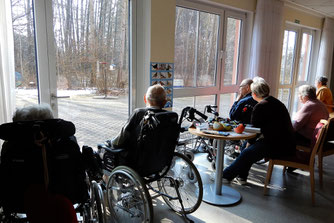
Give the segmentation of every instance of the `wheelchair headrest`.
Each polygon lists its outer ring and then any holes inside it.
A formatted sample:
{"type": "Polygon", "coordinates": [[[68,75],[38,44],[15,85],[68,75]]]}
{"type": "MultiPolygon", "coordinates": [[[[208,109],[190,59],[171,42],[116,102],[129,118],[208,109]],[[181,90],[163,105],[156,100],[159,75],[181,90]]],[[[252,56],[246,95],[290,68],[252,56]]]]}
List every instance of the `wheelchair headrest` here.
{"type": "Polygon", "coordinates": [[[41,132],[50,139],[67,137],[71,136],[75,134],[75,127],[73,123],[68,121],[65,121],[61,119],[47,119],[49,120],[27,121],[22,121],[7,123],[0,125],[0,139],[7,141],[16,140],[33,139],[36,132],[41,132]]]}
{"type": "Polygon", "coordinates": [[[165,111],[161,112],[158,112],[154,114],[158,121],[157,125],[158,124],[160,124],[160,122],[167,123],[173,123],[173,124],[177,123],[178,119],[178,117],[177,113],[169,111],[165,111]]]}
{"type": "Polygon", "coordinates": [[[168,125],[168,128],[172,128],[173,132],[178,134],[179,133],[179,129],[177,124],[178,120],[178,116],[177,113],[168,111],[159,111],[157,112],[152,110],[148,110],[145,114],[142,121],[141,122],[141,132],[139,138],[139,140],[146,130],[154,131],[159,126],[165,129],[168,125]]]}

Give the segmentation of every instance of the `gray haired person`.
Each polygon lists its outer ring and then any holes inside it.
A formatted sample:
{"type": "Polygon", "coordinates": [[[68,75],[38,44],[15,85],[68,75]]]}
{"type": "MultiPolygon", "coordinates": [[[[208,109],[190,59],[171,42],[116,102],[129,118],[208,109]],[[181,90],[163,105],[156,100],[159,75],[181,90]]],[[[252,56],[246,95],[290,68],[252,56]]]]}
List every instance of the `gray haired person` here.
{"type": "Polygon", "coordinates": [[[51,108],[48,104],[35,104],[37,105],[33,105],[21,108],[18,108],[15,112],[13,116],[13,120],[14,122],[21,121],[29,121],[40,120],[53,119],[54,117],[51,108]]]}
{"type": "Polygon", "coordinates": [[[333,98],[331,90],[327,87],[328,78],[324,76],[321,76],[316,78],[316,82],[315,84],[317,88],[316,96],[318,100],[319,100],[325,104],[329,113],[333,112],[333,98]]]}
{"type": "Polygon", "coordinates": [[[252,96],[258,103],[254,107],[251,120],[251,124],[260,129],[263,136],[258,138],[257,140],[249,141],[250,145],[245,149],[241,153],[235,161],[223,171],[223,179],[226,183],[231,182],[232,179],[237,177],[237,179],[242,185],[247,183],[247,179],[251,166],[256,162],[266,157],[269,158],[279,158],[295,154],[295,145],[294,134],[291,122],[290,116],[284,104],[277,99],[269,95],[270,91],[270,88],[266,81],[262,78],[255,78],[251,86],[252,96]]]}
{"type": "Polygon", "coordinates": [[[313,133],[316,126],[321,119],[328,119],[329,114],[325,105],[321,101],[317,99],[316,94],[316,90],[314,86],[308,85],[303,85],[298,88],[299,98],[300,101],[303,105],[299,111],[297,112],[295,117],[293,121],[293,125],[296,137],[296,143],[299,145],[310,146],[313,133]]]}

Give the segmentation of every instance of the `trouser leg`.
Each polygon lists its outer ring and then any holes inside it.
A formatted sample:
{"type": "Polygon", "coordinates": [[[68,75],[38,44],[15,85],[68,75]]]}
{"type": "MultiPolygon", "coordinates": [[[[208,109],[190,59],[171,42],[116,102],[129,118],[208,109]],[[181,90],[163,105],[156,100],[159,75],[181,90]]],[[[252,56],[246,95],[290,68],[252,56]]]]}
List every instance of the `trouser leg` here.
{"type": "Polygon", "coordinates": [[[231,180],[236,177],[238,176],[245,179],[248,177],[248,173],[253,163],[254,163],[264,158],[264,142],[261,140],[259,140],[241,152],[241,153],[235,161],[223,171],[223,177],[229,180],[231,180]]]}

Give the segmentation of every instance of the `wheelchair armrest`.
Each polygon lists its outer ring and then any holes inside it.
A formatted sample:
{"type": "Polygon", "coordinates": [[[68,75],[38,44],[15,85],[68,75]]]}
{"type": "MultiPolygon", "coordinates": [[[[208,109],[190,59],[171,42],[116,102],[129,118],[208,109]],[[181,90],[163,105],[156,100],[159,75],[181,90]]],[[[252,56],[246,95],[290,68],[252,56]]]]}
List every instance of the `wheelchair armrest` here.
{"type": "Polygon", "coordinates": [[[112,153],[118,153],[124,150],[124,148],[111,148],[104,144],[99,144],[97,145],[98,149],[106,149],[104,150],[112,153]]]}

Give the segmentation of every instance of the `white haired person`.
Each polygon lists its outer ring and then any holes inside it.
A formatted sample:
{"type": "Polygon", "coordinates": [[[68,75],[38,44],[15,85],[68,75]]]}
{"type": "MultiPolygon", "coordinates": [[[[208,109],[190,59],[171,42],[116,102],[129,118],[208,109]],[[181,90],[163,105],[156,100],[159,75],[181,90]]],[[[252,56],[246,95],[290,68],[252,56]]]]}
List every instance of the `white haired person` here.
{"type": "Polygon", "coordinates": [[[13,116],[13,122],[20,121],[28,121],[41,120],[52,119],[54,118],[50,105],[46,104],[35,104],[37,105],[33,105],[21,108],[18,108],[15,112],[13,116]]]}
{"type": "Polygon", "coordinates": [[[328,111],[325,105],[321,101],[317,99],[315,87],[310,85],[303,85],[298,88],[299,100],[303,105],[301,109],[297,112],[296,117],[293,121],[293,125],[296,136],[296,141],[297,145],[310,146],[313,133],[316,126],[321,119],[328,119],[329,115],[328,111]]]}
{"type": "Polygon", "coordinates": [[[139,133],[141,128],[139,124],[148,110],[152,110],[154,112],[161,112],[165,110],[162,110],[167,101],[166,90],[160,85],[154,85],[149,87],[144,97],[144,102],[146,103],[146,107],[144,108],[135,109],[131,116],[127,122],[122,128],[118,135],[112,140],[111,144],[114,149],[120,148],[125,149],[119,155],[120,162],[125,161],[128,163],[135,162],[136,158],[137,158],[135,153],[131,153],[131,149],[134,149],[132,145],[137,145],[137,138],[133,136],[139,135],[139,133]]]}
{"type": "MultiPolygon", "coordinates": [[[[24,206],[29,222],[36,223],[46,222],[53,223],[78,223],[74,207],[69,198],[62,194],[51,192],[45,189],[45,185],[41,184],[35,179],[33,179],[32,183],[21,189],[25,189],[24,194],[24,206]]],[[[51,108],[48,104],[37,104],[17,109],[16,110],[13,116],[13,123],[21,122],[45,120],[46,121],[52,121],[54,118],[51,108]]],[[[13,143],[9,140],[4,143],[0,158],[5,160],[6,155],[10,150],[14,149],[17,144],[13,143]]],[[[21,145],[29,147],[29,143],[23,144],[21,145]]],[[[30,167],[27,169],[37,170],[30,167]]],[[[38,169],[40,168],[37,163],[38,169]]],[[[63,122],[67,121],[61,120],[63,122]]],[[[29,159],[31,163],[30,157],[29,159]]]]}
{"type": "Polygon", "coordinates": [[[262,78],[256,77],[258,78],[253,79],[253,83],[251,84],[252,96],[258,103],[254,107],[251,119],[251,124],[258,128],[260,128],[262,136],[258,138],[245,149],[241,153],[235,161],[223,171],[223,179],[225,183],[229,183],[236,177],[240,184],[246,184],[250,168],[256,162],[266,157],[271,158],[278,158],[293,155],[295,154],[295,144],[293,128],[291,122],[290,116],[284,104],[277,99],[269,95],[270,89],[266,81],[262,78]]]}
{"type": "Polygon", "coordinates": [[[316,78],[316,85],[317,89],[316,94],[317,99],[324,103],[327,107],[328,112],[331,113],[333,110],[333,108],[329,106],[333,106],[333,98],[331,90],[327,87],[328,78],[324,76],[321,76],[316,78]]]}

